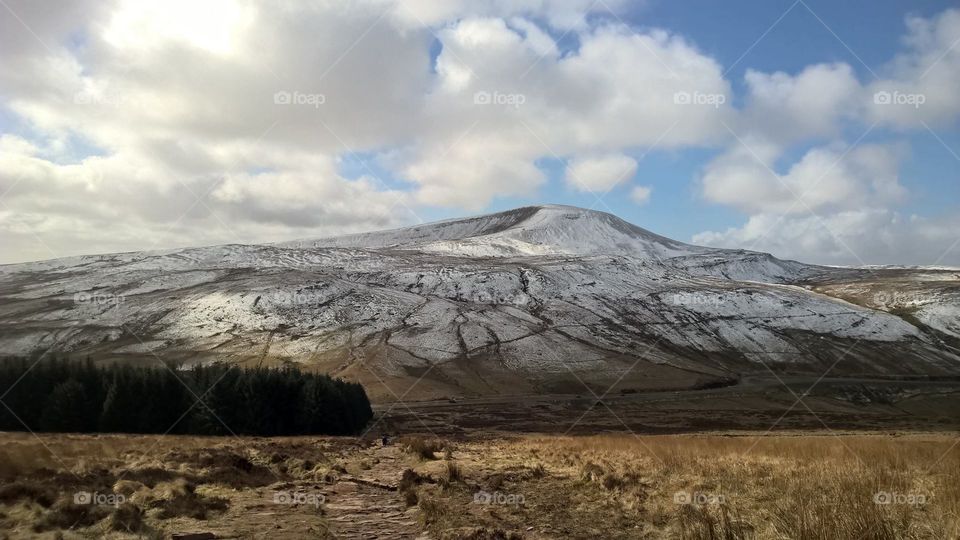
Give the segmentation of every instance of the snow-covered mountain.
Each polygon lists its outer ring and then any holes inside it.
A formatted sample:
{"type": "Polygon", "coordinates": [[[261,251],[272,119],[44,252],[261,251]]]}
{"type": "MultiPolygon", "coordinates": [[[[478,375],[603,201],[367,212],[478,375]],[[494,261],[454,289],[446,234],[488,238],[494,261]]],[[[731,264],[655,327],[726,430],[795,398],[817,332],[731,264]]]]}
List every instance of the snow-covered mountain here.
{"type": "Polygon", "coordinates": [[[832,375],[960,374],[960,276],[953,270],[827,268],[780,260],[765,253],[697,247],[659,236],[605,213],[564,206],[532,206],[494,214],[387,231],[269,245],[239,245],[78,257],[0,267],[0,353],[8,355],[55,351],[107,360],[266,363],[294,362],[364,382],[373,396],[384,399],[513,393],[584,392],[583,383],[604,391],[614,383],[618,389],[685,388],[724,383],[748,372],[822,373],[830,367],[832,375]]]}
{"type": "Polygon", "coordinates": [[[703,252],[707,249],[681,243],[652,233],[606,213],[585,210],[570,206],[544,205],[519,208],[513,210],[470,218],[442,221],[424,225],[393,230],[280,244],[287,247],[352,247],[373,249],[392,248],[462,256],[487,256],[492,257],[554,255],[627,255],[638,258],[660,259],[703,252]]]}

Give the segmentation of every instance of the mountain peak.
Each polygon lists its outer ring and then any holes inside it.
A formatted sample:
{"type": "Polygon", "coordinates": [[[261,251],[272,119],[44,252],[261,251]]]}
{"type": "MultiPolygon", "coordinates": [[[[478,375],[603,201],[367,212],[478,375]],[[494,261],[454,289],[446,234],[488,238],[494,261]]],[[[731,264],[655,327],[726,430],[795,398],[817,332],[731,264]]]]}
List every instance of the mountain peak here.
{"type": "Polygon", "coordinates": [[[553,204],[545,204],[522,207],[490,214],[447,220],[391,230],[285,243],[286,247],[350,247],[374,249],[387,248],[412,250],[461,256],[501,257],[505,256],[618,254],[646,258],[666,258],[697,252],[702,249],[657,235],[605,212],[572,206],[553,204]]]}
{"type": "Polygon", "coordinates": [[[592,212],[597,212],[597,211],[580,207],[569,205],[547,203],[545,204],[532,205],[525,207],[520,208],[534,208],[546,210],[560,210],[573,211],[585,213],[592,212]]]}

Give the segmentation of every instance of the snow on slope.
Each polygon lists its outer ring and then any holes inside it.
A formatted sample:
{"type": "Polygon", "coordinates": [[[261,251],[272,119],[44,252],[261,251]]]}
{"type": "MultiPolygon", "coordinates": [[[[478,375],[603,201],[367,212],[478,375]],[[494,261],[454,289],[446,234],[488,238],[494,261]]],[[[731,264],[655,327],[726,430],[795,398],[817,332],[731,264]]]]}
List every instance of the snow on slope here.
{"type": "MultiPolygon", "coordinates": [[[[632,364],[642,384],[682,385],[699,377],[719,377],[775,362],[820,372],[845,353],[835,373],[893,372],[942,373],[959,370],[960,360],[943,340],[956,335],[957,294],[932,295],[918,315],[937,335],[879,307],[848,302],[793,285],[812,279],[860,279],[853,270],[811,266],[751,251],[704,248],[669,240],[605,213],[562,206],[539,206],[388,231],[269,245],[235,245],[69,258],[0,267],[0,354],[23,354],[49,347],[78,354],[130,358],[149,353],[191,361],[277,358],[313,364],[344,376],[419,377],[430,369],[433,382],[452,392],[498,391],[520,385],[532,392],[575,368],[586,381],[616,380],[632,364]]],[[[908,280],[925,275],[918,287],[950,287],[954,278],[938,271],[875,270],[908,280]]]]}
{"type": "Polygon", "coordinates": [[[607,213],[559,205],[545,205],[528,207],[478,217],[446,221],[394,230],[312,240],[304,240],[280,244],[287,247],[347,247],[413,249],[434,253],[478,257],[497,257],[535,255],[568,255],[623,254],[636,257],[660,259],[703,252],[705,248],[688,245],[660,236],[633,225],[607,213]]]}

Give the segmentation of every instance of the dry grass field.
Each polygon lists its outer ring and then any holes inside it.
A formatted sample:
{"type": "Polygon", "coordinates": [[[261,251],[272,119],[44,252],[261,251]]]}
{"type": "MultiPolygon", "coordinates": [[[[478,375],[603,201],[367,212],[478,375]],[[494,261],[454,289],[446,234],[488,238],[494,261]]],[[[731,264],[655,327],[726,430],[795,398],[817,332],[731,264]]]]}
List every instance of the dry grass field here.
{"type": "Polygon", "coordinates": [[[378,442],[344,438],[217,438],[105,435],[101,436],[0,434],[0,538],[171,538],[268,538],[641,538],[776,538],[833,539],[956,538],[960,533],[960,452],[955,433],[861,433],[831,434],[795,432],[766,435],[731,433],[631,437],[612,435],[581,436],[515,435],[452,440],[406,435],[384,447],[378,442]]]}

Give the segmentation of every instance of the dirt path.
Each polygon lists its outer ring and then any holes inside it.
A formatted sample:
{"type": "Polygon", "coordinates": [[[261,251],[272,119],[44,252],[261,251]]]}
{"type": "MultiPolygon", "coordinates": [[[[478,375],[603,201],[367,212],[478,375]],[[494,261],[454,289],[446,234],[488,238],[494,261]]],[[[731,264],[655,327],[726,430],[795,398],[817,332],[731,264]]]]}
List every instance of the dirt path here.
{"type": "Polygon", "coordinates": [[[361,457],[373,466],[359,475],[348,475],[325,490],[326,500],[325,509],[330,531],[339,539],[413,539],[426,540],[430,537],[422,533],[418,524],[415,507],[408,510],[396,489],[404,468],[402,451],[396,446],[381,447],[377,446],[359,451],[361,457]]]}

